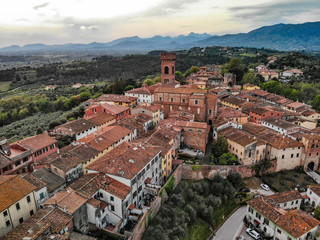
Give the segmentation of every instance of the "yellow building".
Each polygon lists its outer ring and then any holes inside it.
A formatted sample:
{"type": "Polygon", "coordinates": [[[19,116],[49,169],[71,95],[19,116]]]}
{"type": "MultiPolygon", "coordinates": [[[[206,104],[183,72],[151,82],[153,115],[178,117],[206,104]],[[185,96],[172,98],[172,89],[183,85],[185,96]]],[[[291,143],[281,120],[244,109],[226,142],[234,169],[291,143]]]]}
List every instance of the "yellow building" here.
{"type": "Polygon", "coordinates": [[[20,224],[26,220],[31,216],[37,211],[36,203],[35,194],[36,187],[18,175],[2,175],[0,178],[0,237],[4,236],[7,233],[12,229],[20,224]]]}
{"type": "Polygon", "coordinates": [[[143,113],[153,118],[153,125],[156,126],[159,124],[160,120],[161,110],[160,112],[160,107],[152,105],[150,106],[139,106],[131,110],[131,114],[138,114],[143,113]]]}
{"type": "Polygon", "coordinates": [[[241,111],[242,110],[242,106],[246,103],[247,103],[247,101],[240,99],[239,99],[235,97],[231,96],[226,98],[221,99],[221,104],[226,107],[230,107],[241,111]]]}
{"type": "Polygon", "coordinates": [[[132,109],[133,108],[137,105],[137,97],[133,97],[124,95],[108,94],[104,94],[99,97],[99,98],[94,101],[96,102],[112,104],[129,107],[132,109]]]}
{"type": "Polygon", "coordinates": [[[243,89],[246,90],[254,90],[256,89],[260,90],[260,87],[256,85],[248,83],[247,83],[243,85],[243,89]]]}
{"type": "Polygon", "coordinates": [[[206,82],[204,81],[197,81],[199,82],[195,82],[194,85],[198,87],[196,88],[202,89],[206,89],[206,82]]]}

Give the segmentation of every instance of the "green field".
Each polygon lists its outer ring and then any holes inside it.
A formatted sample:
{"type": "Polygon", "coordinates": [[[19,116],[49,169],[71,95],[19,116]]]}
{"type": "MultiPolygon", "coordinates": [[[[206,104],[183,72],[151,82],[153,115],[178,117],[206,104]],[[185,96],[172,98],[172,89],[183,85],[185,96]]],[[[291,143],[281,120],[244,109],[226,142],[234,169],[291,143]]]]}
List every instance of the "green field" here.
{"type": "Polygon", "coordinates": [[[2,91],[6,91],[10,89],[11,81],[7,81],[9,82],[0,82],[0,93],[2,91]]]}

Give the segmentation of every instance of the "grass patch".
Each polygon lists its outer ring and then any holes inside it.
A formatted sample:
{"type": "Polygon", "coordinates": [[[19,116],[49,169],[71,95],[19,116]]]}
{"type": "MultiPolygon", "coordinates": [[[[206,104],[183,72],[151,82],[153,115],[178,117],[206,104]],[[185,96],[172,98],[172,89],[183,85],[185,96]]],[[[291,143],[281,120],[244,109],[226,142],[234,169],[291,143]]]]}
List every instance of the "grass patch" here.
{"type": "Polygon", "coordinates": [[[215,221],[214,228],[216,229],[222,223],[224,219],[228,217],[231,212],[237,207],[237,205],[235,201],[229,201],[229,202],[223,205],[218,209],[214,212],[213,217],[213,218],[215,221]]]}
{"type": "Polygon", "coordinates": [[[11,81],[6,81],[8,82],[0,82],[0,91],[8,91],[10,89],[11,81]]]}
{"type": "Polygon", "coordinates": [[[208,237],[212,235],[212,231],[208,225],[205,222],[201,221],[200,221],[190,227],[188,230],[187,237],[184,239],[187,240],[206,239],[208,239],[208,237]]]}
{"type": "Polygon", "coordinates": [[[281,192],[287,191],[291,189],[295,189],[297,187],[299,191],[304,191],[307,185],[314,184],[314,182],[304,171],[299,168],[299,169],[290,170],[286,170],[270,174],[263,175],[261,179],[262,179],[263,182],[267,184],[275,190],[281,192]]]}
{"type": "Polygon", "coordinates": [[[193,171],[197,171],[201,169],[201,166],[191,166],[193,171]]]}
{"type": "Polygon", "coordinates": [[[245,54],[240,54],[240,56],[245,57],[255,57],[258,55],[252,54],[247,54],[243,53],[245,54]]]}

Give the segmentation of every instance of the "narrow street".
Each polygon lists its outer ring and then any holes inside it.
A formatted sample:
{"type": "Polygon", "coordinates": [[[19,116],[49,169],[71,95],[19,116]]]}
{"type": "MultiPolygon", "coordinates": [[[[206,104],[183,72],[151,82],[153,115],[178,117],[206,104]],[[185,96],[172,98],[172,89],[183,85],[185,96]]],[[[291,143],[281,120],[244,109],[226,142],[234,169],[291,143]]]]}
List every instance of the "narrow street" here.
{"type": "Polygon", "coordinates": [[[229,217],[216,233],[216,234],[212,240],[234,240],[240,233],[244,225],[243,220],[246,212],[247,206],[242,206],[244,207],[241,207],[229,217]]]}
{"type": "Polygon", "coordinates": [[[211,161],[211,149],[213,141],[213,136],[212,131],[210,131],[208,139],[208,142],[206,146],[206,151],[204,159],[204,165],[210,165],[211,161]]]}

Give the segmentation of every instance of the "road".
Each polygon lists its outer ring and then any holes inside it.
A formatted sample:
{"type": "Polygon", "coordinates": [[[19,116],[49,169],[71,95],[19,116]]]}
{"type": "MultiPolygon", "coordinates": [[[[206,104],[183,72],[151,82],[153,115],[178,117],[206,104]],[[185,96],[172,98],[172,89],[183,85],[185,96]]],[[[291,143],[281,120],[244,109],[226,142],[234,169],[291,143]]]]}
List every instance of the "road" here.
{"type": "Polygon", "coordinates": [[[244,225],[243,222],[247,207],[243,206],[244,207],[241,207],[229,217],[216,233],[215,237],[211,240],[234,240],[240,233],[244,225]]]}

